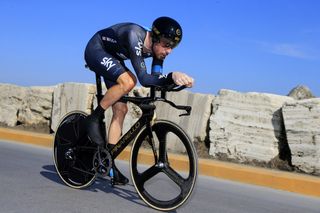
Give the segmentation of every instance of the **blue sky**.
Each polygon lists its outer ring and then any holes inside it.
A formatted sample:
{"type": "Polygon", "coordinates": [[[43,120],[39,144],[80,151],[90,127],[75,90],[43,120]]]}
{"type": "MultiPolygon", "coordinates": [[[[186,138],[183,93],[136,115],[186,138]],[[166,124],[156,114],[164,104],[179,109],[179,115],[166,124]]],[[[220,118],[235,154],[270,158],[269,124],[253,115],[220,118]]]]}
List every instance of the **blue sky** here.
{"type": "Polygon", "coordinates": [[[150,1],[131,1],[127,0],[117,1],[95,0],[88,1],[76,0],[57,0],[53,1],[33,0],[0,0],[0,83],[10,83],[25,86],[32,86],[53,85],[64,82],[83,82],[94,83],[94,75],[83,67],[84,63],[83,52],[88,41],[95,32],[116,23],[129,21],[150,27],[154,19],[160,16],[169,16],[174,18],[182,25],[184,36],[181,43],[166,60],[164,66],[164,72],[183,71],[194,77],[196,82],[195,87],[190,90],[194,92],[215,94],[222,88],[235,90],[243,92],[264,92],[285,95],[294,87],[298,85],[307,85],[316,96],[320,96],[319,78],[320,64],[320,1],[316,0],[216,0],[181,1],[163,0],[158,2],[150,1]]]}

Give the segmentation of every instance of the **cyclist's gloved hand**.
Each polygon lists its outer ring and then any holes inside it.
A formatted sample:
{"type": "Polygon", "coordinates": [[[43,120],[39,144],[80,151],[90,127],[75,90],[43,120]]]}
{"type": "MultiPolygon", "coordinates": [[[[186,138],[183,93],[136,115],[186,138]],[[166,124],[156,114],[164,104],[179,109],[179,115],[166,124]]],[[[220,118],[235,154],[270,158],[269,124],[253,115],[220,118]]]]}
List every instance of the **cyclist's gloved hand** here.
{"type": "Polygon", "coordinates": [[[194,82],[194,79],[186,74],[185,73],[177,72],[173,72],[172,74],[172,78],[175,84],[177,84],[179,86],[184,86],[189,87],[189,88],[193,86],[194,82]]]}

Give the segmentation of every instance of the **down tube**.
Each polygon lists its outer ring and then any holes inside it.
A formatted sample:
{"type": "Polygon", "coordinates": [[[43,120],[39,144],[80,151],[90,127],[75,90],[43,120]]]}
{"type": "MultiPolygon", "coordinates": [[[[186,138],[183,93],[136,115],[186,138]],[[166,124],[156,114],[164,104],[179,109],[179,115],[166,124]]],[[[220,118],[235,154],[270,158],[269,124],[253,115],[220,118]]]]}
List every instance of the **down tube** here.
{"type": "Polygon", "coordinates": [[[146,119],[145,117],[141,117],[130,129],[125,135],[123,135],[119,141],[113,148],[110,152],[111,155],[114,160],[124,149],[136,136],[138,133],[146,123],[146,119]]]}

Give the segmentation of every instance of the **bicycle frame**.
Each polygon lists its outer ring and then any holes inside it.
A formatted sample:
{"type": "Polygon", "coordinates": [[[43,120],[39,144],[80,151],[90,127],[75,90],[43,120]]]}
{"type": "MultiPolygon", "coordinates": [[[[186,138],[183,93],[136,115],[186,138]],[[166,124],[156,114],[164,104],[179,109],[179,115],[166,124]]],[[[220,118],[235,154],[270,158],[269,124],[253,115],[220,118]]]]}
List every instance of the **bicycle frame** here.
{"type": "MultiPolygon", "coordinates": [[[[120,99],[122,100],[131,102],[139,107],[142,111],[142,115],[138,121],[123,135],[115,146],[110,150],[109,150],[112,157],[114,159],[123,151],[141,130],[145,125],[149,132],[149,137],[153,138],[152,134],[151,125],[152,121],[155,117],[154,111],[157,106],[149,104],[156,101],[161,101],[165,102],[178,109],[182,110],[186,110],[186,113],[179,116],[190,115],[191,107],[189,106],[179,106],[170,101],[166,100],[166,92],[161,90],[161,96],[157,97],[156,91],[156,87],[150,87],[150,97],[133,97],[125,96],[120,99]]],[[[98,103],[99,104],[103,97],[102,91],[101,80],[101,75],[96,74],[97,93],[96,95],[98,103]]]]}

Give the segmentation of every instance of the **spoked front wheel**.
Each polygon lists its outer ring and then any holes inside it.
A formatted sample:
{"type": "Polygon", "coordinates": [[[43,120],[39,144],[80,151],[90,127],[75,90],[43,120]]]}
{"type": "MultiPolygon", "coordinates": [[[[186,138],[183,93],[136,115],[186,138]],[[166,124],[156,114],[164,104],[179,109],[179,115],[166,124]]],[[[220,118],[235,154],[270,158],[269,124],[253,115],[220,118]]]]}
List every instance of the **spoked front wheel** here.
{"type": "Polygon", "coordinates": [[[54,154],[53,152],[54,161],[57,172],[64,183],[73,188],[83,188],[88,186],[95,180],[96,176],[93,166],[93,161],[94,155],[96,151],[96,146],[90,142],[86,134],[84,123],[84,119],[88,116],[84,112],[78,111],[74,111],[69,113],[63,118],[59,124],[56,132],[54,138],[54,154]]]}
{"type": "Polygon", "coordinates": [[[140,196],[148,205],[157,210],[166,211],[174,210],[184,204],[191,195],[195,185],[197,176],[197,156],[195,148],[193,144],[185,132],[177,125],[169,121],[159,120],[152,127],[152,133],[146,127],[140,132],[133,143],[130,162],[130,168],[134,186],[140,196]]]}

